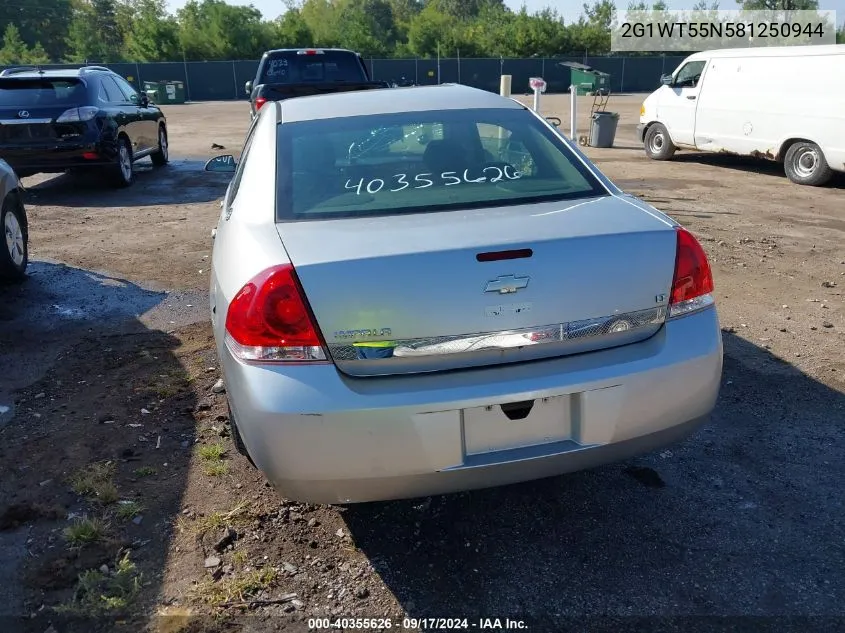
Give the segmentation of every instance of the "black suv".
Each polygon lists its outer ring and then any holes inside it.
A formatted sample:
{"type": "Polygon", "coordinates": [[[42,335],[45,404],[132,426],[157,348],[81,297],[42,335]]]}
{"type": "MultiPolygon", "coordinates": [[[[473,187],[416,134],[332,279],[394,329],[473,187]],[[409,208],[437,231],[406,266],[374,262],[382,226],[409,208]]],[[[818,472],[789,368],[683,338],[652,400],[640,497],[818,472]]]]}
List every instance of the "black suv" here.
{"type": "Polygon", "coordinates": [[[80,169],[102,169],[116,186],[125,187],[133,183],[133,162],[148,155],[157,167],[168,163],[168,146],[166,120],[161,110],[144,95],[137,92],[124,78],[105,67],[87,66],[78,69],[44,70],[33,67],[10,68],[0,72],[0,156],[22,177],[38,173],[52,173],[80,169]]]}

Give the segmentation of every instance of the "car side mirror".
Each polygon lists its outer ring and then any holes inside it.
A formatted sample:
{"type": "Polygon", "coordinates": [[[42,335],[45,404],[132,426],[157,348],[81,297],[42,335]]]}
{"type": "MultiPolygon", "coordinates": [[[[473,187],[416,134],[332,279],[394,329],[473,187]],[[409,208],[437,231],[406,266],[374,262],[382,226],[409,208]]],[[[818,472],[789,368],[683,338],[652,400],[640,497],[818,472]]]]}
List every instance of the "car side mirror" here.
{"type": "Polygon", "coordinates": [[[672,75],[668,74],[664,74],[666,75],[662,75],[660,80],[663,85],[671,86],[673,81],[672,75]]]}
{"type": "Polygon", "coordinates": [[[248,80],[245,84],[245,91],[247,94],[251,94],[253,87],[253,82],[248,80]]]}
{"type": "Polygon", "coordinates": [[[209,172],[228,173],[234,173],[236,169],[236,163],[233,155],[228,154],[214,157],[205,164],[204,170],[209,172]]]}
{"type": "Polygon", "coordinates": [[[150,101],[149,97],[145,94],[144,95],[143,93],[139,95],[139,102],[141,107],[147,107],[150,105],[150,101]]]}

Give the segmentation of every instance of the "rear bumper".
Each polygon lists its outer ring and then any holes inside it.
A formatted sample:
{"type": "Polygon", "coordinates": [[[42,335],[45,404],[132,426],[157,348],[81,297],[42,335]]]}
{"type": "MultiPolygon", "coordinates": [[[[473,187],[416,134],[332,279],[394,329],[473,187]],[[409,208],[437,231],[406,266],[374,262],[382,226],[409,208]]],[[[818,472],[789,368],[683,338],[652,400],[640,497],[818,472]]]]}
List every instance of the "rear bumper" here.
{"type": "Polygon", "coordinates": [[[23,145],[16,145],[8,144],[0,145],[0,154],[12,167],[17,172],[43,172],[47,173],[64,171],[71,168],[110,164],[115,160],[116,154],[114,144],[104,143],[94,139],[83,139],[71,141],[48,141],[41,143],[30,143],[23,145]],[[100,158],[94,159],[85,157],[86,152],[97,154],[100,158]]]}
{"type": "Polygon", "coordinates": [[[520,482],[596,466],[649,451],[682,438],[708,417],[718,396],[722,365],[722,345],[717,313],[713,308],[670,322],[648,341],[609,350],[533,363],[435,375],[350,379],[329,365],[290,368],[247,365],[233,358],[224,345],[219,347],[230,402],[243,440],[256,464],[285,497],[311,502],[345,503],[415,497],[520,482]],[[530,414],[523,420],[507,420],[498,405],[519,401],[535,401],[530,414]]]}

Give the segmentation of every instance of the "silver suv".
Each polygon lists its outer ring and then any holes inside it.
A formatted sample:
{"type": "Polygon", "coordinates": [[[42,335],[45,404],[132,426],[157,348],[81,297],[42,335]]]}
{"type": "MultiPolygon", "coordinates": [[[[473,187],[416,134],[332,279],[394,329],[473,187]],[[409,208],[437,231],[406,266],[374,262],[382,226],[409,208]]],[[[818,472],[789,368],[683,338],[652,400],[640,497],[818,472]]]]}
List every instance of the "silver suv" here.
{"type": "Polygon", "coordinates": [[[26,214],[21,195],[21,186],[18,178],[14,171],[4,160],[0,159],[0,199],[2,203],[0,210],[0,228],[4,237],[0,242],[0,280],[7,281],[21,281],[25,275],[28,262],[28,228],[26,214]]]}

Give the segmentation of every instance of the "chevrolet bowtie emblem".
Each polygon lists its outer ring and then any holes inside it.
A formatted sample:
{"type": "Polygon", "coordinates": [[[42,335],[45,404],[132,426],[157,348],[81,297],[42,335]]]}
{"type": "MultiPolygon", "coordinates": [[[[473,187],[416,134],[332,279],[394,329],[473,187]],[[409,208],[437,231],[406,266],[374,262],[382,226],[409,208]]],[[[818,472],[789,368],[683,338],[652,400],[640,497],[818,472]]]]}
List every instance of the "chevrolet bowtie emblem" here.
{"type": "Polygon", "coordinates": [[[504,275],[488,282],[485,288],[485,292],[496,292],[503,294],[515,293],[520,289],[527,287],[530,278],[528,276],[518,277],[514,275],[504,275]]]}

